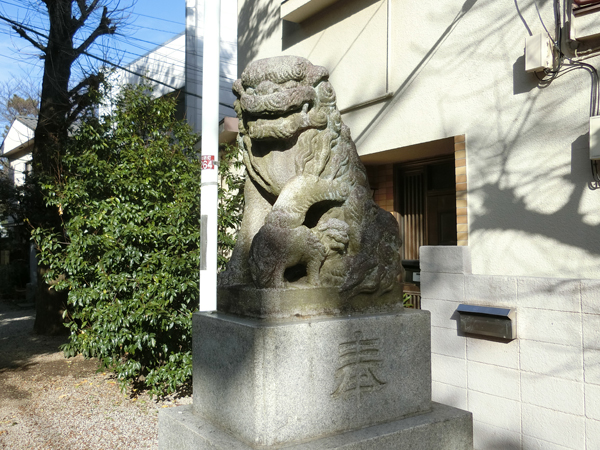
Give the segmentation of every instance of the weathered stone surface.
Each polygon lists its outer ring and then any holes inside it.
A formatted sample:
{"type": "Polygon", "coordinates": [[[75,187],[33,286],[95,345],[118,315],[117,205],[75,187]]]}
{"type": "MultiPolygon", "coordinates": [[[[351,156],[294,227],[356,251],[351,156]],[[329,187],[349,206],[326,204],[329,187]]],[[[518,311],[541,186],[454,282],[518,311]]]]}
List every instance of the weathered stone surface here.
{"type": "Polygon", "coordinates": [[[395,219],[373,202],[365,171],[335,103],[335,95],[325,68],[313,65],[303,58],[288,56],[251,62],[234,86],[239,124],[239,142],[247,170],[244,219],[228,269],[220,279],[217,312],[193,314],[194,405],[159,413],[159,449],[244,449],[338,449],[355,450],[404,448],[414,450],[473,450],[471,413],[431,402],[431,350],[430,317],[427,311],[402,309],[402,288],[398,281],[401,270],[399,252],[401,244],[395,219]]]}
{"type": "Polygon", "coordinates": [[[399,257],[400,241],[396,219],[373,202],[364,167],[358,157],[355,146],[336,106],[336,98],[325,67],[313,66],[306,58],[284,56],[252,62],[233,86],[238,99],[234,105],[240,121],[238,143],[241,148],[248,175],[245,190],[245,210],[242,224],[228,269],[219,282],[226,286],[251,284],[258,288],[281,289],[302,286],[336,288],[343,300],[362,294],[380,295],[393,289],[401,271],[399,257]]]}
{"type": "Polygon", "coordinates": [[[278,319],[293,317],[309,317],[353,314],[357,312],[368,313],[376,313],[402,311],[402,285],[398,284],[390,291],[375,297],[369,294],[359,294],[349,299],[344,299],[336,288],[326,287],[287,289],[258,289],[252,286],[232,286],[219,288],[218,293],[217,307],[218,311],[249,317],[265,319],[269,318],[278,319]]]}
{"type": "MultiPolygon", "coordinates": [[[[326,437],[299,444],[269,447],[259,447],[265,449],[312,450],[382,450],[399,449],[422,450],[473,450],[471,413],[444,405],[433,403],[431,412],[334,436],[326,437]]],[[[256,448],[242,442],[194,413],[191,406],[183,406],[159,411],[159,450],[250,450],[256,448]]]]}
{"type": "Polygon", "coordinates": [[[431,400],[430,331],[429,315],[426,311],[407,310],[394,314],[367,315],[311,320],[270,321],[242,318],[224,314],[195,313],[194,318],[194,412],[251,445],[265,446],[303,441],[400,419],[409,415],[428,412],[431,400]]]}

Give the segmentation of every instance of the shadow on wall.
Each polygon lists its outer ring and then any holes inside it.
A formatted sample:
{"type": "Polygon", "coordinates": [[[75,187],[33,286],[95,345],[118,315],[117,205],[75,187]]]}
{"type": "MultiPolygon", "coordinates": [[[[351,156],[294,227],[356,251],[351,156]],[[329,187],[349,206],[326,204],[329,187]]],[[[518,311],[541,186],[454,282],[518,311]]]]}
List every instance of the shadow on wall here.
{"type": "Polygon", "coordinates": [[[477,0],[466,0],[457,14],[438,39],[411,72],[407,78],[403,81],[393,95],[392,100],[383,106],[363,130],[355,139],[357,144],[368,136],[371,131],[375,129],[377,124],[400,100],[403,94],[412,83],[427,64],[433,57],[461,20],[473,7],[477,2],[477,0]]]}
{"type": "MultiPolygon", "coordinates": [[[[343,2],[335,3],[321,11],[318,15],[311,19],[301,23],[296,23],[285,21],[282,24],[282,50],[285,50],[307,38],[326,30],[338,23],[348,18],[375,3],[381,0],[346,0],[343,2]]],[[[327,67],[330,73],[335,69],[332,67],[327,67]]],[[[386,6],[384,1],[379,8],[386,6]]],[[[308,59],[311,59],[309,54],[308,59]]]]}
{"type": "Polygon", "coordinates": [[[513,65],[513,95],[527,93],[538,87],[539,80],[536,78],[535,74],[525,72],[525,59],[524,55],[518,58],[513,65]]]}
{"type": "MultiPolygon", "coordinates": [[[[525,72],[524,55],[519,55],[512,65],[513,97],[507,97],[504,89],[497,86],[496,81],[506,74],[500,73],[490,79],[489,83],[482,82],[469,94],[474,98],[486,98],[490,105],[488,112],[496,118],[487,122],[495,125],[486,133],[482,133],[468,144],[470,149],[480,153],[479,158],[472,160],[469,171],[478,172],[482,185],[469,185],[469,196],[480,205],[482,212],[471,214],[469,227],[472,237],[478,233],[509,232],[524,236],[543,253],[551,255],[554,247],[561,247],[562,256],[570,246],[593,258],[600,256],[599,226],[590,205],[589,192],[594,189],[588,152],[588,134],[579,135],[582,127],[569,132],[564,117],[550,112],[560,111],[573,95],[566,87],[559,92],[553,85],[539,81],[535,74],[525,72]],[[548,159],[533,159],[536,153],[548,159]],[[535,242],[537,236],[551,239],[535,242]],[[548,142],[548,153],[540,152],[548,142]],[[546,136],[539,130],[547,130],[546,136]],[[568,146],[570,141],[570,159],[568,146]]],[[[541,18],[552,17],[552,2],[546,0],[530,3],[514,0],[514,6],[518,15],[500,18],[492,28],[472,29],[481,41],[492,42],[508,38],[509,30],[523,23],[523,38],[539,28],[541,18]]],[[[546,261],[529,261],[527,251],[513,246],[509,248],[497,248],[497,255],[509,253],[519,267],[531,267],[533,276],[544,271],[540,264],[555,265],[552,269],[565,277],[581,277],[582,269],[590,277],[595,268],[582,266],[580,262],[549,257],[546,261]]],[[[474,46],[461,48],[459,61],[449,61],[445,68],[449,71],[458,70],[458,65],[466,59],[472,60],[482,56],[474,46]]],[[[436,45],[441,45],[461,17],[460,12],[419,65],[434,56],[436,45]]],[[[451,92],[440,99],[439,108],[443,110],[445,102],[463,102],[465,98],[453,97],[451,92]]],[[[480,15],[484,14],[482,8],[490,9],[489,15],[496,13],[489,4],[477,3],[480,15]]],[[[584,77],[583,71],[569,72],[568,77],[584,77]]],[[[587,117],[581,113],[581,125],[586,125],[587,117]]],[[[474,4],[466,2],[461,13],[474,4]]],[[[521,39],[512,35],[511,40],[518,43],[521,39]]],[[[515,55],[511,52],[498,55],[506,56],[515,55]]],[[[416,69],[410,76],[419,76],[416,69]]]]}
{"type": "MultiPolygon", "coordinates": [[[[600,256],[600,243],[597,238],[599,228],[592,217],[586,218],[584,197],[593,189],[588,152],[588,134],[577,136],[571,143],[569,163],[566,157],[568,150],[564,147],[564,155],[557,142],[566,141],[564,118],[544,112],[561,109],[570,94],[566,87],[564,96],[542,92],[551,84],[542,82],[532,73],[525,72],[524,56],[518,56],[513,65],[513,96],[525,95],[516,102],[499,99],[500,94],[491,87],[487,95],[494,95],[495,106],[489,111],[496,114],[496,128],[491,130],[487,142],[473,143],[473,148],[494,148],[496,152],[486,151],[491,157],[470,169],[488,173],[487,182],[477,187],[470,187],[469,194],[477,197],[485,212],[471,215],[470,231],[473,235],[478,232],[509,231],[531,236],[542,236],[556,241],[547,246],[561,244],[579,249],[593,257],[600,256]],[[533,150],[542,150],[545,142],[539,130],[541,126],[548,130],[549,155],[546,161],[523,160],[531,157],[524,151],[524,141],[533,150]],[[544,199],[552,199],[553,206],[544,205],[544,199]],[[514,119],[510,125],[506,119],[510,117],[514,119]],[[552,130],[562,130],[554,136],[552,130]]],[[[552,2],[545,0],[527,4],[521,1],[514,0],[516,11],[524,27],[524,36],[539,28],[541,17],[552,16],[552,2]]],[[[581,267],[572,261],[553,261],[564,277],[579,276],[581,267]]],[[[536,270],[536,261],[529,261],[520,248],[498,248],[498,253],[510,252],[516,260],[522,257],[521,265],[536,270]]],[[[499,32],[517,19],[511,18],[501,20],[499,32]]]]}
{"type": "Polygon", "coordinates": [[[488,440],[485,444],[485,450],[520,450],[521,448],[520,442],[516,442],[508,438],[499,438],[491,442],[488,440]]]}
{"type": "MultiPolygon", "coordinates": [[[[355,141],[358,145],[379,129],[378,125],[405,97],[414,83],[447,43],[458,58],[447,58],[443,61],[434,60],[436,66],[443,66],[445,72],[473,76],[464,72],[465,62],[480,61],[482,67],[486,64],[501,70],[480,76],[466,99],[464,92],[448,87],[438,101],[429,105],[436,114],[437,120],[444,120],[444,112],[452,102],[484,101],[489,104],[487,123],[496,124],[486,132],[471,137],[469,148],[480,153],[479,158],[471,160],[469,169],[479,173],[476,178],[481,184],[470,183],[468,196],[479,204],[474,206],[470,224],[470,233],[509,232],[527,237],[528,242],[538,247],[538,254],[552,253],[554,245],[560,247],[563,254],[571,247],[593,257],[600,256],[600,242],[593,212],[582,210],[590,207],[589,191],[592,178],[587,150],[587,135],[581,135],[581,129],[574,131],[572,137],[564,132],[553,136],[553,130],[565,130],[564,118],[552,113],[561,109],[571,92],[543,95],[535,75],[525,72],[523,54],[515,58],[515,50],[522,41],[518,28],[522,30],[523,37],[540,27],[540,17],[553,17],[552,1],[540,0],[536,3],[514,0],[514,14],[503,14],[492,26],[486,21],[469,20],[469,36],[477,35],[480,42],[489,44],[477,46],[453,36],[465,18],[476,13],[482,17],[508,11],[494,3],[465,0],[451,19],[440,16],[439,20],[446,23],[434,44],[423,50],[422,56],[395,90],[393,99],[381,105],[377,113],[357,134],[355,141]],[[512,58],[512,97],[498,81],[510,76],[511,67],[499,66],[498,61],[505,57],[512,58]],[[550,143],[546,161],[536,161],[528,150],[543,147],[545,141],[550,143]],[[482,48],[493,49],[499,53],[482,54],[482,48]],[[571,141],[571,160],[567,158],[569,141],[571,141]],[[548,130],[547,141],[542,133],[542,129],[548,130]],[[535,241],[536,236],[549,239],[535,241]],[[511,44],[500,45],[505,40],[511,44]]],[[[240,36],[240,69],[257,54],[261,41],[278,31],[279,2],[272,2],[255,8],[253,2],[246,2],[240,12],[240,23],[250,24],[240,36]]],[[[591,269],[569,261],[553,261],[549,258],[542,263],[561,265],[553,270],[562,272],[565,278],[591,269]]],[[[498,255],[508,251],[514,255],[499,258],[521,258],[520,266],[533,268],[532,276],[545,270],[536,266],[538,261],[526,261],[527,254],[516,248],[497,248],[498,255]]],[[[445,116],[450,121],[446,136],[456,135],[456,124],[450,116],[445,116]]],[[[443,86],[446,80],[439,77],[434,81],[443,86]]],[[[464,37],[466,30],[460,28],[460,36],[464,37]]],[[[581,76],[572,71],[568,77],[581,76]]],[[[437,124],[446,132],[445,123],[437,124]]],[[[302,32],[310,32],[306,24],[302,32]]]]}
{"type": "Polygon", "coordinates": [[[238,77],[250,61],[251,62],[256,56],[260,45],[262,41],[269,38],[275,31],[279,29],[279,17],[280,2],[271,1],[261,5],[256,2],[246,1],[243,5],[238,14],[238,34],[238,77]]]}
{"type": "MultiPolygon", "coordinates": [[[[598,225],[586,219],[586,211],[582,210],[583,198],[587,191],[592,190],[590,165],[588,151],[588,133],[578,137],[571,145],[570,169],[567,174],[561,166],[551,167],[543,173],[524,178],[520,186],[502,186],[503,179],[512,177],[511,170],[505,167],[510,164],[512,142],[507,139],[501,158],[502,168],[496,182],[486,184],[470,191],[479,197],[482,204],[495,206],[486,209],[485,213],[472,216],[470,227],[472,231],[516,231],[550,238],[558,243],[581,249],[591,256],[600,256],[600,244],[597,238],[599,229],[598,225]],[[561,196],[561,207],[551,212],[540,211],[535,204],[530,204],[529,193],[536,192],[539,197],[543,191],[552,196],[561,196]]],[[[558,262],[565,277],[578,274],[576,269],[572,274],[569,270],[570,261],[558,262]]],[[[578,267],[576,263],[574,269],[578,267]]]]}

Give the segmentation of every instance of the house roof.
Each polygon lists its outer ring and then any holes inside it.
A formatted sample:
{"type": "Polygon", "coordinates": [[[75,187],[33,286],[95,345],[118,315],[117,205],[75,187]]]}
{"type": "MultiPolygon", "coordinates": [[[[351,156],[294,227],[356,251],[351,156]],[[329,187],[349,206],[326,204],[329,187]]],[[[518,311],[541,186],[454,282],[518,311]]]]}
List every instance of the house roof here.
{"type": "Polygon", "coordinates": [[[37,118],[33,118],[21,116],[18,116],[12,123],[0,147],[0,155],[4,157],[10,157],[25,149],[33,144],[34,134],[37,124],[37,118]]]}
{"type": "Polygon", "coordinates": [[[28,117],[22,116],[17,116],[16,119],[25,125],[32,130],[35,130],[37,126],[37,118],[28,117]]]}

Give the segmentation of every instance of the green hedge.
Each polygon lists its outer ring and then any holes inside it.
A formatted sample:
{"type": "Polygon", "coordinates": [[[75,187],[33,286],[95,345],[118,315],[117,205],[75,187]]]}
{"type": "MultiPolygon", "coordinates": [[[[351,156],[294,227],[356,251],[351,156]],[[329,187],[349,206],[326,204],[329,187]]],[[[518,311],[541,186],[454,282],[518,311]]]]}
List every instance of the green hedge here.
{"type": "MultiPolygon", "coordinates": [[[[152,99],[143,87],[127,87],[119,95],[114,112],[100,120],[91,116],[80,125],[64,158],[62,178],[44,185],[46,202],[57,209],[64,221],[61,229],[36,229],[34,238],[40,250],[41,262],[50,268],[47,280],[64,279],[54,287],[59,290],[68,289],[68,324],[71,340],[62,348],[67,356],[80,353],[87,357],[97,357],[123,381],[137,383],[159,395],[174,392],[191,379],[191,317],[198,305],[200,163],[193,148],[198,139],[186,124],[175,120],[175,99],[152,99]]],[[[224,209],[231,212],[233,227],[241,213],[240,178],[232,176],[229,181],[233,190],[226,195],[224,209]]],[[[235,160],[235,152],[229,149],[224,157],[235,160]]],[[[227,177],[230,165],[224,162],[222,170],[227,177]]]]}

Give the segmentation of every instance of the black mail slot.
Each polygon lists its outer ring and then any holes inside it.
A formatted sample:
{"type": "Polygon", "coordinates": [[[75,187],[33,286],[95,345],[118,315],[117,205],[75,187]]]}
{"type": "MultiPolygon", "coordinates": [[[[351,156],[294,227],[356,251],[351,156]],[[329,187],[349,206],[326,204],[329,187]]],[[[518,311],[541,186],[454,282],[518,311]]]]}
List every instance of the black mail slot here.
{"type": "Polygon", "coordinates": [[[401,262],[403,267],[405,271],[404,276],[404,281],[409,283],[413,283],[420,284],[420,260],[402,260],[401,262]]]}
{"type": "Polygon", "coordinates": [[[472,335],[480,335],[512,340],[516,338],[516,311],[511,308],[499,308],[474,305],[460,304],[456,311],[459,313],[459,330],[464,333],[472,335]]]}

